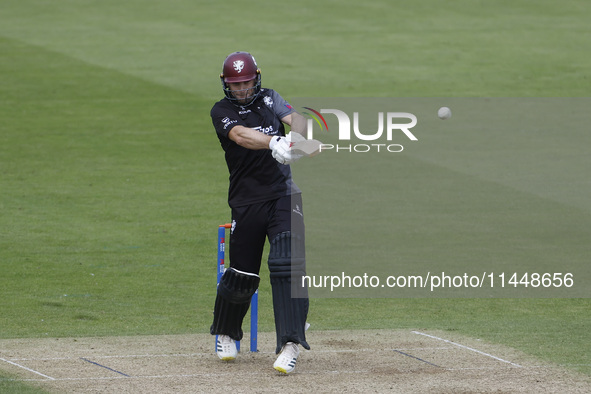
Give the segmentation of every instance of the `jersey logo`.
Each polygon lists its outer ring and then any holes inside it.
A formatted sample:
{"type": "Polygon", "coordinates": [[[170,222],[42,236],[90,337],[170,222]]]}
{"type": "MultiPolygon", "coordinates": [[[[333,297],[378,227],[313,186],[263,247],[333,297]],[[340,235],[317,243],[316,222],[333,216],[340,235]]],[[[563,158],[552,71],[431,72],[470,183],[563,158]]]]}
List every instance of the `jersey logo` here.
{"type": "Polygon", "coordinates": [[[276,135],[277,133],[274,128],[273,125],[271,125],[267,127],[259,126],[253,127],[253,129],[263,133],[267,135],[276,135]]]}
{"type": "Polygon", "coordinates": [[[267,106],[271,106],[273,105],[273,101],[271,97],[269,96],[265,96],[264,98],[264,102],[267,106]]]}
{"type": "Polygon", "coordinates": [[[240,60],[237,60],[233,62],[233,66],[235,70],[239,73],[243,70],[245,64],[244,61],[240,60]]]}
{"type": "Polygon", "coordinates": [[[223,129],[226,130],[230,125],[238,122],[237,120],[233,120],[228,117],[226,117],[220,121],[223,123],[223,129]]]}
{"type": "Polygon", "coordinates": [[[296,204],[296,206],[293,210],[292,208],[292,212],[299,215],[303,218],[303,214],[299,205],[296,204]]]}

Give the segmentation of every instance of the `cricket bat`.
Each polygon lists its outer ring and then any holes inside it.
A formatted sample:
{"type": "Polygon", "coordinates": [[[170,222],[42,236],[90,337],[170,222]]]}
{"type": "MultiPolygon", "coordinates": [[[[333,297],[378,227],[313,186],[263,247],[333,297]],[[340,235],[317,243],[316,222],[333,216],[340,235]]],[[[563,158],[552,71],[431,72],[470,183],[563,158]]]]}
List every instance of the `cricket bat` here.
{"type": "Polygon", "coordinates": [[[300,134],[295,132],[290,132],[291,140],[291,150],[296,154],[312,157],[319,153],[322,144],[320,141],[313,139],[308,140],[300,134]]]}

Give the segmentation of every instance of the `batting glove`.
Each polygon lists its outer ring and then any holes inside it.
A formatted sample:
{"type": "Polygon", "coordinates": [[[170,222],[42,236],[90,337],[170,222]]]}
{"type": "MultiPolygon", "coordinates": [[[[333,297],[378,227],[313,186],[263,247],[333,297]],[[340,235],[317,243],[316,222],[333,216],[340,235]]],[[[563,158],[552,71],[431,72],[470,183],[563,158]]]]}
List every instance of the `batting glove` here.
{"type": "Polygon", "coordinates": [[[284,137],[278,136],[273,136],[269,144],[269,148],[271,149],[273,158],[282,164],[286,165],[291,163],[292,159],[290,147],[291,143],[284,137]]]}

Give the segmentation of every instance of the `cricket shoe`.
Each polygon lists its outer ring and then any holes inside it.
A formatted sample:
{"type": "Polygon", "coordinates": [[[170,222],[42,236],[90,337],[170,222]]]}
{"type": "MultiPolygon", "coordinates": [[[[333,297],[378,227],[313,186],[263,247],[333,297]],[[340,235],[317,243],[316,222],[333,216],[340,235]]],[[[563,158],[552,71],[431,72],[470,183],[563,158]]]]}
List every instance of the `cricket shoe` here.
{"type": "Polygon", "coordinates": [[[300,353],[298,344],[291,342],[287,342],[282,349],[277,359],[273,365],[274,369],[284,374],[288,374],[294,371],[296,365],[297,359],[300,353]]]}
{"type": "Polygon", "coordinates": [[[237,350],[236,341],[226,335],[218,335],[216,341],[216,352],[219,358],[224,361],[230,361],[236,359],[237,355],[237,350]]]}

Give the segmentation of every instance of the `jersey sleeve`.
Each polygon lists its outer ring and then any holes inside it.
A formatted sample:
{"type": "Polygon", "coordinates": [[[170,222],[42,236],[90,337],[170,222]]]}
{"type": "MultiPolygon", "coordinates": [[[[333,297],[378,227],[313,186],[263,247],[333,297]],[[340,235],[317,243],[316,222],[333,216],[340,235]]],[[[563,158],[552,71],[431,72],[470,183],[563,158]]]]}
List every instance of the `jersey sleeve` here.
{"type": "Polygon", "coordinates": [[[212,109],[210,114],[211,116],[213,125],[218,135],[223,137],[228,138],[228,133],[234,126],[239,125],[245,126],[244,120],[242,119],[236,111],[232,111],[222,105],[216,104],[212,109]]]}
{"type": "Polygon", "coordinates": [[[273,109],[276,114],[280,119],[294,112],[294,110],[290,104],[284,99],[276,91],[272,90],[271,94],[273,105],[273,109]]]}

